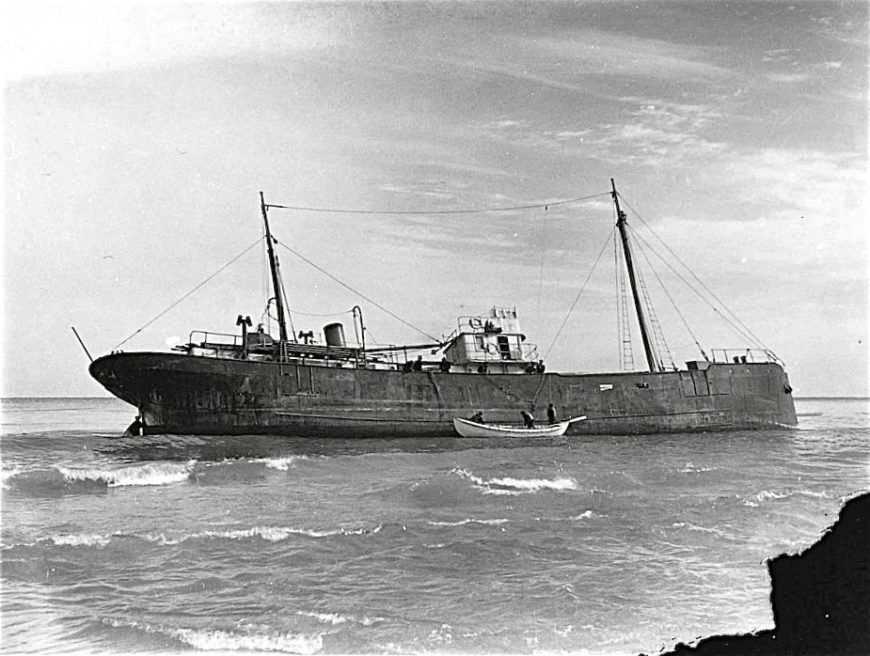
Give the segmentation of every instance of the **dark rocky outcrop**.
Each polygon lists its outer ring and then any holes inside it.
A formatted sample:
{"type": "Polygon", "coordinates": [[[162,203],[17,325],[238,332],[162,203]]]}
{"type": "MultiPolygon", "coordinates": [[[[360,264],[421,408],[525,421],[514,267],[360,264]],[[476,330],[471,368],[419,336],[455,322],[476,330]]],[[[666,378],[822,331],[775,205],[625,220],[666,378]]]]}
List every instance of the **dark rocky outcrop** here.
{"type": "Polygon", "coordinates": [[[692,647],[681,643],[665,656],[763,655],[778,656],[870,656],[870,568],[868,562],[870,545],[870,494],[864,494],[848,501],[841,510],[839,518],[814,545],[798,555],[781,555],[767,562],[772,585],[771,600],[775,623],[775,629],[738,636],[717,636],[704,639],[692,647]]]}

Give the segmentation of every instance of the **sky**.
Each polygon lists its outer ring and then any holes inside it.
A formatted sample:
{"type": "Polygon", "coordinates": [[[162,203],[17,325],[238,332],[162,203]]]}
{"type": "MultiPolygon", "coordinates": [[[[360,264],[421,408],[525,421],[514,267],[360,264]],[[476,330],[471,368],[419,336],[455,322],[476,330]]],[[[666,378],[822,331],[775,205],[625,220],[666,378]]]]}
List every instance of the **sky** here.
{"type": "MultiPolygon", "coordinates": [[[[614,177],[642,251],[637,258],[674,362],[700,358],[699,351],[750,345],[720,318],[730,310],[784,362],[797,396],[868,396],[867,122],[868,7],[865,2],[535,2],[279,3],[5,3],[3,9],[3,396],[106,396],[87,372],[88,359],[69,328],[75,326],[93,357],[121,346],[125,350],[165,350],[197,330],[234,334],[239,313],[261,322],[269,292],[258,193],[273,204],[320,209],[366,210],[360,214],[272,209],[269,216],[276,238],[364,296],[356,295],[281,246],[278,252],[295,330],[321,330],[325,323],[343,321],[352,336],[349,309],[361,305],[370,343],[415,343],[456,330],[458,316],[485,313],[492,305],[516,307],[524,330],[552,371],[618,371],[620,364],[610,179],[614,177]],[[682,281],[694,281],[681,262],[718,298],[714,309],[682,281]],[[470,214],[436,212],[534,206],[470,214]]],[[[642,346],[634,334],[634,361],[642,367],[642,346]]]]}

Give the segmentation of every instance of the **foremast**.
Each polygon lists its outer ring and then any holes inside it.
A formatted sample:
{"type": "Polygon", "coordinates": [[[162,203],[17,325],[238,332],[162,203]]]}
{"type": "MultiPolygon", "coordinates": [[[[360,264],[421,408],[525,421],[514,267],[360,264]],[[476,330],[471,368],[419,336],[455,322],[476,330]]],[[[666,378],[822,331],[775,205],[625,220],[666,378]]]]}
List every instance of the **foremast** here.
{"type": "Polygon", "coordinates": [[[279,270],[279,262],[274,250],[273,239],[270,230],[268,218],[267,205],[265,204],[263,192],[260,191],[261,209],[264,222],[268,256],[274,293],[279,328],[280,340],[285,343],[288,339],[282,285],[279,270]]]}
{"type": "Polygon", "coordinates": [[[647,317],[644,311],[635,272],[631,246],[628,236],[626,214],[621,210],[614,180],[611,178],[612,191],[611,193],[617,215],[617,221],[616,225],[619,231],[627,270],[635,308],[647,362],[650,372],[662,371],[662,367],[651,339],[651,332],[647,317]]]}

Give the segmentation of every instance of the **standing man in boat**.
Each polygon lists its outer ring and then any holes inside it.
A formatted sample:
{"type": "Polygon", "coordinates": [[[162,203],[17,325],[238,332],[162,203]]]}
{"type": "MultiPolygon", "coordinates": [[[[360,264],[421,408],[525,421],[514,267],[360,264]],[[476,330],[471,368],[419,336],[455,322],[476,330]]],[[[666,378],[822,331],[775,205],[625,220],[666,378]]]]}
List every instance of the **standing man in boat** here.
{"type": "Polygon", "coordinates": [[[533,415],[529,412],[524,410],[520,413],[522,417],[524,422],[525,428],[535,428],[535,419],[533,415]]]}
{"type": "Polygon", "coordinates": [[[547,411],[547,415],[549,424],[556,424],[557,422],[556,412],[553,403],[549,403],[547,411]]]}

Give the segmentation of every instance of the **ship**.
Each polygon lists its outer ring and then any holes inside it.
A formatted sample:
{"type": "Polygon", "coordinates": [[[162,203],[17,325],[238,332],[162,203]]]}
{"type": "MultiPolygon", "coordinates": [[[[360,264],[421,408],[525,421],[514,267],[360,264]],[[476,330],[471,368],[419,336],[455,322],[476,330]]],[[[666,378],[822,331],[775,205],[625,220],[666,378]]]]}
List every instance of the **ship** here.
{"type": "Polygon", "coordinates": [[[112,394],[138,409],[129,431],[134,434],[245,435],[276,435],[322,438],[395,438],[456,436],[453,419],[483,412],[491,423],[515,423],[522,412],[544,412],[551,406],[561,417],[586,416],[586,420],[570,424],[567,435],[611,435],[776,429],[797,425],[791,387],[783,364],[769,348],[716,349],[680,367],[665,362],[656,346],[656,323],[649,315],[642,278],[638,280],[630,234],[614,181],[610,181],[620,253],[646,360],[644,369],[598,373],[550,372],[521,329],[517,308],[496,306],[480,314],[458,317],[452,333],[434,343],[381,346],[367,345],[361,307],[354,307],[353,318],[358,343],[348,343],[342,323],[328,323],[317,341],[313,331],[288,334],[286,300],[268,212],[273,208],[260,192],[260,205],[273,294],[266,307],[274,307],[278,336],[238,315],[236,335],[193,330],[188,341],[169,352],[112,352],[90,362],[89,374],[112,394]]]}

